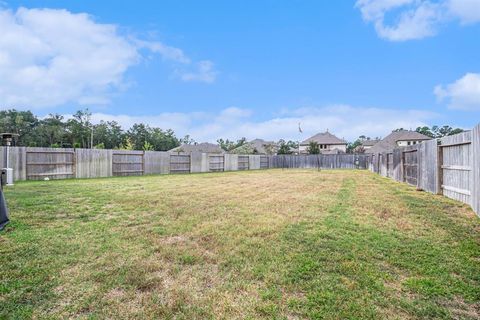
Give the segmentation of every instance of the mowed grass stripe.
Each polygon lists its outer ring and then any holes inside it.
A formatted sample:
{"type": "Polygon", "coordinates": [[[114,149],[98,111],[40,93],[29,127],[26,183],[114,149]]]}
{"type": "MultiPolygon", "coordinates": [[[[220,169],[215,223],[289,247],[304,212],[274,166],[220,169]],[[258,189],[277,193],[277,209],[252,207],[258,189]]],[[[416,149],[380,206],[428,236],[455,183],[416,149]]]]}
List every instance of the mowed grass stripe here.
{"type": "Polygon", "coordinates": [[[478,318],[480,237],[478,220],[470,210],[454,201],[423,193],[364,171],[269,170],[254,172],[161,176],[20,183],[7,191],[13,222],[0,236],[0,262],[4,271],[0,275],[0,318],[79,318],[249,319],[432,318],[478,318]]]}

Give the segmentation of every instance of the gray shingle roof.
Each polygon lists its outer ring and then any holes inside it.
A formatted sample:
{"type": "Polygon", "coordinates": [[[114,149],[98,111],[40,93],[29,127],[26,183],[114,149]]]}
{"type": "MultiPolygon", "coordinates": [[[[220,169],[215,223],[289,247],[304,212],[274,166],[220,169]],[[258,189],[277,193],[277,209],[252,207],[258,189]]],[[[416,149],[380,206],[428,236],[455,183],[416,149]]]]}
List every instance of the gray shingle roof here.
{"type": "Polygon", "coordinates": [[[311,141],[315,141],[319,144],[346,144],[348,143],[344,140],[343,140],[328,132],[323,132],[325,133],[319,133],[305,140],[300,143],[302,145],[308,145],[311,141]]]}
{"type": "Polygon", "coordinates": [[[379,142],[381,140],[374,139],[372,140],[363,140],[362,143],[363,146],[373,146],[379,142]]]}
{"type": "Polygon", "coordinates": [[[277,146],[276,142],[270,141],[266,141],[262,139],[255,139],[235,149],[231,150],[231,153],[241,153],[248,154],[252,153],[261,154],[269,154],[270,151],[276,152],[277,146]],[[267,150],[266,146],[270,146],[269,145],[273,146],[272,150],[267,150]]]}
{"type": "Polygon", "coordinates": [[[419,141],[430,140],[431,138],[415,131],[402,130],[400,131],[395,131],[391,133],[382,140],[377,143],[371,148],[366,151],[366,153],[376,153],[389,152],[393,150],[397,145],[397,141],[419,141]]]}
{"type": "Polygon", "coordinates": [[[182,152],[189,153],[193,152],[214,153],[224,153],[224,150],[219,147],[218,145],[210,143],[200,143],[198,144],[185,144],[175,148],[174,148],[168,151],[173,152],[182,152]]]}

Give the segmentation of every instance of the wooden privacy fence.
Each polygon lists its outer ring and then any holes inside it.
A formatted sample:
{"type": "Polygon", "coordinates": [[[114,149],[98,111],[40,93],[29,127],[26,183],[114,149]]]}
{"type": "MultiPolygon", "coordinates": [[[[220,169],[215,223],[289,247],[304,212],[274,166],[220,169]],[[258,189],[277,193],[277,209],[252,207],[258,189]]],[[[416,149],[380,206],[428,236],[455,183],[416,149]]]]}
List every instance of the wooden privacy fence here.
{"type": "Polygon", "coordinates": [[[480,124],[472,130],[455,135],[423,142],[419,144],[395,149],[391,152],[370,155],[368,162],[368,168],[372,171],[401,182],[405,182],[425,191],[445,196],[462,202],[471,205],[475,212],[480,216],[480,124]]]}
{"type": "Polygon", "coordinates": [[[367,169],[367,165],[369,156],[364,154],[348,154],[326,155],[321,154],[317,155],[278,155],[270,156],[270,168],[309,168],[332,169],[367,169]]]}
{"type": "MultiPolygon", "coordinates": [[[[11,147],[10,152],[10,163],[14,170],[14,180],[41,180],[45,179],[88,178],[154,174],[213,172],[244,170],[255,170],[273,168],[318,168],[329,169],[352,168],[367,169],[367,155],[308,155],[304,156],[286,155],[269,156],[265,155],[208,154],[204,153],[177,153],[146,151],[83,149],[40,148],[11,147]]],[[[0,164],[4,166],[3,149],[0,153],[0,164]]]]}

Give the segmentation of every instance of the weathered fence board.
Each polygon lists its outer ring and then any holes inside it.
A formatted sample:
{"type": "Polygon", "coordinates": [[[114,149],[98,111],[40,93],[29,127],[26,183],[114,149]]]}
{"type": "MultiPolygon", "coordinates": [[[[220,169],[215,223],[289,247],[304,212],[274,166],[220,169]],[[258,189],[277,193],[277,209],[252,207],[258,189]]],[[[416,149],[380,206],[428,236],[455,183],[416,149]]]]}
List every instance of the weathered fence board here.
{"type": "Polygon", "coordinates": [[[404,182],[417,187],[418,177],[418,150],[417,152],[418,144],[412,147],[408,147],[403,150],[403,162],[404,182]]]}
{"type": "Polygon", "coordinates": [[[403,182],[403,174],[404,176],[403,167],[403,155],[402,150],[398,149],[394,149],[393,152],[393,179],[397,181],[403,182]]]}
{"type": "Polygon", "coordinates": [[[472,204],[471,197],[471,190],[472,192],[471,179],[472,172],[471,143],[472,139],[471,132],[465,132],[460,134],[440,139],[440,147],[442,150],[442,156],[440,169],[442,175],[441,179],[442,183],[441,187],[443,195],[448,197],[468,204],[472,204]]]}
{"type": "Polygon", "coordinates": [[[269,157],[267,156],[261,155],[260,158],[260,169],[268,169],[269,167],[269,157]]]}
{"type": "Polygon", "coordinates": [[[441,194],[445,196],[471,205],[475,212],[480,216],[480,123],[473,130],[454,135],[422,142],[423,143],[405,147],[394,148],[392,158],[384,161],[384,154],[372,154],[369,160],[368,168],[374,172],[391,177],[397,181],[405,182],[423,190],[433,193],[441,194]],[[392,174],[389,169],[393,168],[392,174]]]}
{"type": "Polygon", "coordinates": [[[471,203],[472,207],[476,213],[480,216],[480,161],[479,157],[480,153],[480,123],[472,130],[471,137],[471,162],[472,166],[471,179],[472,192],[471,199],[471,203]]]}
{"type": "Polygon", "coordinates": [[[107,177],[112,176],[112,150],[86,149],[75,149],[76,163],[76,178],[86,178],[107,177]]]}
{"type": "Polygon", "coordinates": [[[238,170],[239,160],[239,156],[236,154],[225,154],[224,157],[224,170],[227,171],[236,171],[238,170]]]}
{"type": "Polygon", "coordinates": [[[388,177],[393,178],[393,170],[394,166],[393,159],[393,152],[391,153],[387,153],[386,156],[387,174],[388,177]]]}
{"type": "Polygon", "coordinates": [[[191,159],[190,154],[171,154],[170,157],[170,173],[190,173],[191,171],[191,159]]]}
{"type": "Polygon", "coordinates": [[[275,155],[270,157],[270,167],[275,168],[308,168],[335,169],[353,169],[357,168],[362,169],[367,169],[369,155],[362,155],[344,154],[342,155],[275,155]]]}
{"type": "Polygon", "coordinates": [[[209,161],[208,154],[197,152],[192,152],[190,155],[190,172],[193,173],[208,172],[209,170],[209,161]]]}
{"type": "Polygon", "coordinates": [[[112,155],[112,172],[113,176],[127,176],[144,175],[144,151],[124,150],[115,150],[112,155]]]}
{"type": "Polygon", "coordinates": [[[258,155],[249,155],[249,166],[250,170],[256,170],[260,169],[260,156],[258,155]]]}
{"type": "MultiPolygon", "coordinates": [[[[26,173],[26,147],[11,147],[9,151],[9,166],[13,169],[14,181],[21,180],[27,180],[26,173]]],[[[0,163],[2,168],[6,166],[6,161],[5,157],[6,147],[0,147],[0,163]]]]}
{"type": "Polygon", "coordinates": [[[419,164],[418,169],[418,188],[433,193],[438,193],[437,183],[438,157],[438,145],[437,140],[431,140],[422,143],[418,145],[419,164]]]}
{"type": "Polygon", "coordinates": [[[239,155],[238,158],[238,170],[249,170],[249,156],[247,155],[239,155]]]}
{"type": "Polygon", "coordinates": [[[225,159],[223,154],[221,155],[210,155],[209,158],[209,171],[214,172],[224,171],[224,161],[225,159]]]}
{"type": "Polygon", "coordinates": [[[57,179],[62,179],[73,178],[76,176],[75,169],[75,154],[74,149],[59,149],[45,148],[26,148],[26,178],[30,180],[57,179]]]}
{"type": "Polygon", "coordinates": [[[144,174],[166,174],[170,173],[170,154],[167,152],[145,151],[144,156],[144,174]]]}

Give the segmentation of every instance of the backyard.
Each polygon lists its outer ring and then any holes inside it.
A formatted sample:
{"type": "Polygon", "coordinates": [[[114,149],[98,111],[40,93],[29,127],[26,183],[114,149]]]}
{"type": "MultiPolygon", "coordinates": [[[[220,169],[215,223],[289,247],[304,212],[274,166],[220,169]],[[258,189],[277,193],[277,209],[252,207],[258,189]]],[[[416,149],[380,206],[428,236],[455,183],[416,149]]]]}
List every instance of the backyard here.
{"type": "Polygon", "coordinates": [[[276,170],[75,180],[20,182],[6,190],[11,222],[0,235],[0,318],[71,318],[258,319],[433,318],[480,319],[480,220],[467,205],[439,196],[417,191],[412,187],[361,170],[276,170]]]}

